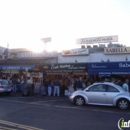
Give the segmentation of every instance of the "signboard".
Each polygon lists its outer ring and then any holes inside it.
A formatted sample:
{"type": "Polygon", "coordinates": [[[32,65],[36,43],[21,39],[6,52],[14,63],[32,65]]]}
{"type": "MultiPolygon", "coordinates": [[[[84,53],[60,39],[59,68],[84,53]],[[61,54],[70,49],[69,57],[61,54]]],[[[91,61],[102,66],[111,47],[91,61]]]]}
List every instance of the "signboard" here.
{"type": "Polygon", "coordinates": [[[24,52],[22,53],[18,53],[17,56],[19,58],[28,58],[41,57],[57,57],[58,56],[58,52],[44,52],[38,53],[28,52],[24,52]]]}
{"type": "Polygon", "coordinates": [[[78,49],[68,50],[62,51],[62,55],[65,56],[73,56],[78,55],[76,56],[85,55],[89,55],[89,50],[86,48],[82,49],[78,49]]]}
{"type": "Polygon", "coordinates": [[[88,63],[88,69],[94,69],[92,70],[101,69],[106,69],[106,70],[114,68],[112,69],[123,69],[121,70],[126,69],[128,69],[129,68],[130,70],[130,62],[110,62],[108,63],[88,63]]]}
{"type": "Polygon", "coordinates": [[[109,63],[88,63],[88,74],[91,75],[119,75],[130,74],[130,62],[111,62],[109,63]]]}
{"type": "Polygon", "coordinates": [[[24,70],[29,69],[27,70],[32,70],[36,67],[34,66],[0,66],[0,70],[24,70]]]}
{"type": "Polygon", "coordinates": [[[51,37],[47,37],[47,38],[40,39],[43,40],[44,43],[51,42],[52,38],[51,37]]]}
{"type": "Polygon", "coordinates": [[[87,64],[85,63],[69,63],[71,64],[67,63],[69,64],[56,64],[42,65],[42,71],[48,73],[52,73],[67,72],[85,72],[86,70],[87,64]]]}
{"type": "Polygon", "coordinates": [[[130,52],[130,47],[114,47],[110,48],[104,48],[104,54],[129,54],[130,52]]]}
{"type": "Polygon", "coordinates": [[[118,36],[116,35],[112,36],[107,36],[95,37],[85,38],[77,39],[76,42],[78,44],[87,44],[100,43],[107,43],[114,42],[118,42],[118,36]]]}
{"type": "Polygon", "coordinates": [[[91,70],[88,70],[88,74],[91,75],[130,75],[130,69],[128,70],[121,70],[117,69],[113,70],[109,69],[111,70],[99,70],[95,71],[91,70]]]}

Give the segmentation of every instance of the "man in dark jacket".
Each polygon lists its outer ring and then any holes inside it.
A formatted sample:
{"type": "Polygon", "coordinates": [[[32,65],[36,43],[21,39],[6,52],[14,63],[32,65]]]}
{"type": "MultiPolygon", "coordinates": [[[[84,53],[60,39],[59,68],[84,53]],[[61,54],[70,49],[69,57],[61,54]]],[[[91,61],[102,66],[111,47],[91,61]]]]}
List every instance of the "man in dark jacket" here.
{"type": "Polygon", "coordinates": [[[76,78],[76,80],[74,82],[74,90],[82,90],[83,88],[83,86],[82,77],[78,78],[80,79],[76,78]]]}

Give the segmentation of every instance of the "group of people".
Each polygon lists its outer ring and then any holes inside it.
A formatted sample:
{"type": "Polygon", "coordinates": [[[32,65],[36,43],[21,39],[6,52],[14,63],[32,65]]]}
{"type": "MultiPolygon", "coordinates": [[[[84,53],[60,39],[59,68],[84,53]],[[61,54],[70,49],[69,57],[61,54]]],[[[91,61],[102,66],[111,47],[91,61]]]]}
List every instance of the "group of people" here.
{"type": "Polygon", "coordinates": [[[15,92],[20,92],[24,90],[26,86],[29,86],[31,91],[30,92],[33,96],[34,90],[34,83],[33,79],[29,77],[25,78],[23,77],[19,78],[18,76],[14,74],[15,75],[11,75],[13,76],[7,79],[11,84],[12,86],[12,91],[15,92]]]}
{"type": "MultiPolygon", "coordinates": [[[[112,82],[122,87],[127,91],[130,92],[130,80],[128,79],[113,77],[105,78],[105,77],[101,79],[102,78],[93,79],[90,77],[75,76],[75,77],[68,76],[64,77],[60,76],[62,77],[55,76],[57,77],[51,78],[47,78],[42,80],[41,86],[41,90],[40,91],[42,95],[46,95],[51,96],[51,95],[56,96],[65,95],[65,91],[68,90],[69,90],[70,87],[73,88],[73,91],[80,90],[82,90],[94,83],[97,82],[112,82]]],[[[32,87],[30,88],[32,95],[34,92],[34,84],[35,84],[32,78],[23,78],[19,79],[18,76],[14,75],[9,79],[12,85],[13,91],[14,92],[18,91],[16,86],[19,84],[23,86],[23,85],[27,84],[32,87]]]]}
{"type": "Polygon", "coordinates": [[[42,95],[46,95],[51,96],[51,95],[56,96],[65,95],[65,91],[68,90],[69,92],[69,88],[72,87],[73,89],[73,91],[79,90],[83,90],[86,86],[90,85],[90,83],[86,83],[84,79],[80,76],[78,77],[59,77],[61,78],[55,77],[54,79],[50,79],[48,78],[43,80],[43,84],[41,89],[41,93],[42,95]]]}
{"type": "Polygon", "coordinates": [[[51,95],[55,96],[58,95],[56,96],[64,95],[64,92],[67,88],[68,90],[69,84],[69,79],[67,78],[60,78],[56,77],[53,79],[48,79],[48,78],[43,80],[42,88],[41,89],[41,93],[42,95],[46,95],[51,96],[51,95]]]}

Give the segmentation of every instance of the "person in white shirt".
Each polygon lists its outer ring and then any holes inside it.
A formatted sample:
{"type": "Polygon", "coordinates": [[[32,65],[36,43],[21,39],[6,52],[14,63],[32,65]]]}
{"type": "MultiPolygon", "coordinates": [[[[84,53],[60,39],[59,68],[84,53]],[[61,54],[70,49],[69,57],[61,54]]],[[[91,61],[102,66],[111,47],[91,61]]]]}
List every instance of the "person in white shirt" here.
{"type": "Polygon", "coordinates": [[[128,86],[129,80],[127,79],[126,78],[125,82],[122,87],[127,91],[129,92],[129,84],[128,86]]]}

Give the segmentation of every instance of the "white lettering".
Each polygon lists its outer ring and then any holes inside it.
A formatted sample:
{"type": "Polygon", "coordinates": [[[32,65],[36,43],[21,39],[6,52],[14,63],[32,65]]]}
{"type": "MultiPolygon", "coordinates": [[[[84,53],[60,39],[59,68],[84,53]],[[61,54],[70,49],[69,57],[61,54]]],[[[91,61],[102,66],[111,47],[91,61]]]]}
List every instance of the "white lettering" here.
{"type": "Polygon", "coordinates": [[[129,68],[130,66],[130,64],[126,63],[119,63],[119,68],[129,68]]]}

